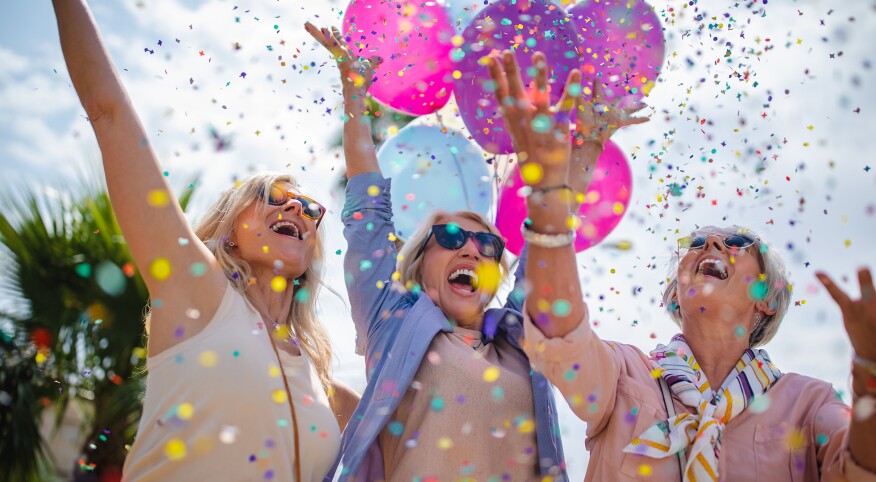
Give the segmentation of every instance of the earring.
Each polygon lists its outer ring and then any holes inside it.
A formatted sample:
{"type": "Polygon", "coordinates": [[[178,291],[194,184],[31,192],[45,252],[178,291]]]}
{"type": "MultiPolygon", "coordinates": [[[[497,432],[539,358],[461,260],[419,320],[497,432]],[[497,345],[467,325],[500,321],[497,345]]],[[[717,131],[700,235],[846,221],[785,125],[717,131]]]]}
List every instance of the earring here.
{"type": "Polygon", "coordinates": [[[760,329],[760,324],[762,319],[762,315],[759,311],[755,313],[754,322],[754,327],[752,331],[756,331],[759,327],[760,329]]]}
{"type": "Polygon", "coordinates": [[[228,249],[232,249],[238,246],[232,241],[228,241],[227,243],[226,241],[225,247],[228,249]]]}

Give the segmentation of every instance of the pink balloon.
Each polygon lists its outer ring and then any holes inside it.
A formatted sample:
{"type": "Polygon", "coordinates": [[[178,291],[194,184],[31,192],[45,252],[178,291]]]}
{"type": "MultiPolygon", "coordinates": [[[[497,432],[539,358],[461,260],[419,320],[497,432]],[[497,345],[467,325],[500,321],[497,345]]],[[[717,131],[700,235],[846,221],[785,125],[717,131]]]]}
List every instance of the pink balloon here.
{"type": "Polygon", "coordinates": [[[394,109],[413,115],[429,114],[443,107],[450,98],[453,84],[452,73],[453,63],[450,57],[451,41],[454,32],[446,10],[438,2],[428,1],[390,0],[352,0],[344,14],[343,31],[346,40],[356,54],[364,58],[378,56],[383,59],[369,92],[374,98],[394,109]]]}
{"type": "MultiPolygon", "coordinates": [[[[616,144],[610,141],[606,145],[595,166],[592,180],[585,195],[585,200],[577,213],[581,223],[576,233],[575,249],[577,253],[600,243],[618,224],[626,211],[632,192],[632,174],[625,156],[616,144]]],[[[520,230],[521,225],[526,218],[526,200],[517,192],[525,185],[516,167],[499,196],[497,211],[496,226],[506,240],[506,249],[519,256],[524,244],[520,230]]]]}
{"type": "Polygon", "coordinates": [[[652,7],[643,0],[585,0],[569,8],[568,12],[577,27],[580,40],[585,49],[582,55],[582,85],[590,85],[596,77],[605,87],[606,98],[610,100],[619,97],[623,97],[622,105],[629,105],[642,98],[654,86],[664,60],[665,44],[660,20],[652,7]]]}

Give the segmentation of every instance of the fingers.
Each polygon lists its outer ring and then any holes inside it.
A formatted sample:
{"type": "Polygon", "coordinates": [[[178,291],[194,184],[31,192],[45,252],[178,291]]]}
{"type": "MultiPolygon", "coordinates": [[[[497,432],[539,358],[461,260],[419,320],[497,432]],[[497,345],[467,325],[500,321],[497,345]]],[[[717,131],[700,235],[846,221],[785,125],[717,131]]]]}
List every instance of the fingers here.
{"type": "Polygon", "coordinates": [[[305,30],[316,40],[327,49],[330,49],[330,47],[321,29],[320,29],[310,22],[305,22],[305,30]]]}
{"type": "Polygon", "coordinates": [[[548,65],[544,53],[537,52],[532,55],[532,64],[536,71],[535,79],[536,91],[532,97],[532,102],[536,108],[540,113],[547,113],[550,107],[550,101],[548,93],[548,65]]]}
{"type": "Polygon", "coordinates": [[[495,94],[499,100],[500,104],[504,104],[504,100],[509,97],[509,88],[505,73],[499,59],[495,57],[491,57],[488,65],[490,74],[496,89],[495,94]]]}
{"type": "Polygon", "coordinates": [[[516,103],[526,102],[527,97],[523,85],[518,64],[514,55],[511,51],[506,50],[502,56],[505,77],[507,81],[509,93],[516,103]]]}
{"type": "Polygon", "coordinates": [[[648,106],[642,102],[637,102],[630,106],[624,107],[620,110],[624,113],[623,114],[627,116],[631,116],[636,113],[648,106]]]}
{"type": "Polygon", "coordinates": [[[815,274],[817,278],[827,290],[830,295],[840,307],[843,310],[851,301],[847,294],[843,291],[834,283],[832,279],[822,272],[820,272],[815,274]]]}
{"type": "Polygon", "coordinates": [[[581,72],[576,69],[571,71],[567,79],[563,93],[557,106],[558,111],[570,113],[574,115],[574,109],[576,106],[581,95],[581,87],[580,83],[581,79],[581,72]]]}
{"type": "Polygon", "coordinates": [[[858,272],[858,278],[860,286],[862,301],[869,302],[876,298],[876,290],[874,290],[874,286],[872,276],[868,268],[861,268],[858,272]]]}
{"type": "Polygon", "coordinates": [[[604,103],[605,99],[604,87],[598,78],[594,78],[593,83],[593,90],[592,101],[595,103],[604,103]]]}
{"type": "Polygon", "coordinates": [[[625,127],[627,126],[641,124],[649,121],[651,117],[628,117],[623,120],[618,127],[625,127]]]}

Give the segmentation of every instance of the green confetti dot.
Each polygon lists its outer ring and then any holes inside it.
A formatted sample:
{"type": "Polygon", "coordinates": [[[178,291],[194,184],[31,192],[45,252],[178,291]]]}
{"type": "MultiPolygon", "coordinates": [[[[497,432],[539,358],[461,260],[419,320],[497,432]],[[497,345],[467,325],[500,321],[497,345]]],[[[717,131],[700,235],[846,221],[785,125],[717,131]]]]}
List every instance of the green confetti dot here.
{"type": "Polygon", "coordinates": [[[92,272],[92,266],[87,263],[81,263],[75,266],[75,270],[76,274],[84,278],[86,278],[90,276],[92,272]]]}
{"type": "Polygon", "coordinates": [[[752,299],[756,301],[763,300],[766,296],[768,292],[768,286],[762,281],[758,280],[753,282],[749,285],[749,294],[752,299]]]}
{"type": "Polygon", "coordinates": [[[207,273],[208,267],[205,263],[201,262],[194,262],[190,267],[190,272],[193,276],[200,277],[207,273]]]}
{"type": "Polygon", "coordinates": [[[404,426],[401,422],[397,421],[393,421],[388,424],[388,429],[391,434],[395,436],[401,436],[404,430],[404,426]]]}
{"type": "Polygon", "coordinates": [[[305,287],[302,287],[296,292],[295,297],[298,302],[304,302],[310,299],[310,294],[309,290],[305,287]]]}
{"type": "Polygon", "coordinates": [[[532,119],[531,125],[532,129],[537,132],[541,133],[545,133],[549,131],[552,127],[552,123],[550,117],[544,114],[539,114],[532,119]]]}
{"type": "Polygon", "coordinates": [[[460,231],[460,227],[457,223],[452,222],[448,224],[446,229],[449,234],[455,234],[459,232],[460,231]]]}
{"type": "Polygon", "coordinates": [[[434,397],[431,402],[431,409],[438,412],[443,411],[445,405],[444,400],[442,397],[434,397]]]}
{"type": "Polygon", "coordinates": [[[565,300],[562,299],[554,301],[552,308],[552,311],[555,316],[562,317],[567,316],[571,310],[571,306],[569,302],[565,300]]]}
{"type": "Polygon", "coordinates": [[[360,268],[359,266],[360,271],[365,271],[369,269],[373,266],[373,263],[369,260],[362,260],[360,263],[360,268]]]}
{"type": "Polygon", "coordinates": [[[339,249],[335,251],[336,256],[337,255],[341,255],[342,254],[342,250],[339,249]]]}

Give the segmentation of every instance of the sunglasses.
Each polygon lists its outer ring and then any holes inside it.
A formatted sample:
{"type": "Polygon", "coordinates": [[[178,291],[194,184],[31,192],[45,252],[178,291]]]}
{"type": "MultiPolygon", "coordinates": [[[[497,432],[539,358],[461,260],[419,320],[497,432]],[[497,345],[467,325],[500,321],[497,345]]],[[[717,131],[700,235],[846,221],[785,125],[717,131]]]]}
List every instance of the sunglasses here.
{"type": "MultiPolygon", "coordinates": [[[[724,246],[730,249],[743,249],[753,245],[756,241],[756,239],[752,237],[740,234],[726,235],[722,239],[724,246]]],[[[708,235],[697,235],[695,236],[689,236],[679,239],[678,242],[679,249],[702,249],[706,244],[708,235]]]]}
{"type": "Polygon", "coordinates": [[[487,257],[496,259],[498,261],[501,257],[505,247],[505,243],[501,237],[488,232],[473,232],[465,230],[454,224],[436,224],[431,227],[429,234],[424,241],[414,258],[418,258],[423,252],[431,237],[434,235],[438,245],[446,249],[455,250],[461,249],[467,242],[469,238],[471,238],[480,254],[487,257]]]}
{"type": "Polygon", "coordinates": [[[267,192],[263,187],[260,192],[260,197],[272,206],[281,206],[287,203],[289,199],[298,200],[302,205],[301,215],[306,218],[316,221],[318,226],[327,209],[318,202],[308,197],[300,195],[291,191],[281,183],[274,183],[267,192]]]}

